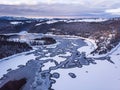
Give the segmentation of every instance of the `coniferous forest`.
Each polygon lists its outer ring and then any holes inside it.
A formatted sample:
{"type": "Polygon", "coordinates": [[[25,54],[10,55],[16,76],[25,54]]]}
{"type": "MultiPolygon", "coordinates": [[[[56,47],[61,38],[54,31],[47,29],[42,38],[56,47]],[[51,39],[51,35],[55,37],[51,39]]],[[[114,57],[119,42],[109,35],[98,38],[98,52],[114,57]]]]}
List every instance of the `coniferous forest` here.
{"type": "Polygon", "coordinates": [[[23,43],[19,42],[10,41],[6,40],[10,37],[4,35],[0,35],[0,59],[5,57],[19,53],[31,50],[33,48],[31,47],[27,44],[28,43],[22,42],[23,43]]]}

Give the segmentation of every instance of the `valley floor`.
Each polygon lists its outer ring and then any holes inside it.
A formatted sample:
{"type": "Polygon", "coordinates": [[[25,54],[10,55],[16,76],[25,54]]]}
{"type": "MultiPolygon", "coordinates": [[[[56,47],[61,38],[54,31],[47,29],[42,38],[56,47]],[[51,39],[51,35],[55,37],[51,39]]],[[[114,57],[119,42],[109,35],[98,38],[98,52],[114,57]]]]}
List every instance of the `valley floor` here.
{"type": "Polygon", "coordinates": [[[27,83],[25,85],[22,90],[50,90],[51,88],[55,90],[106,90],[120,90],[120,85],[119,87],[120,79],[120,47],[119,45],[110,52],[108,54],[102,55],[94,55],[94,56],[90,54],[97,46],[95,44],[93,40],[80,38],[79,37],[63,36],[49,35],[52,37],[56,39],[58,43],[51,45],[45,45],[37,47],[35,47],[35,50],[25,53],[18,55],[14,57],[2,59],[0,61],[0,79],[1,77],[0,83],[0,87],[1,87],[7,82],[11,80],[18,80],[22,78],[26,78],[27,79],[27,83]]]}

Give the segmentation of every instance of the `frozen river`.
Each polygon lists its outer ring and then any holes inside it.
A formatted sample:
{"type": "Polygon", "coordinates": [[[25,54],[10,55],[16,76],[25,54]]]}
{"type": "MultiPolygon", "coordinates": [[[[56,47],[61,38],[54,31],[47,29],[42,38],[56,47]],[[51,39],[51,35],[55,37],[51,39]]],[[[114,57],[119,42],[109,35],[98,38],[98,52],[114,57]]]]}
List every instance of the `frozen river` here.
{"type": "Polygon", "coordinates": [[[96,47],[92,41],[90,40],[84,40],[80,38],[76,37],[64,36],[51,36],[57,40],[57,43],[53,45],[48,45],[44,46],[44,45],[39,47],[33,51],[29,53],[22,54],[11,58],[9,58],[6,60],[1,60],[0,65],[0,77],[1,77],[5,74],[8,74],[6,79],[0,81],[2,83],[0,86],[1,86],[6,82],[15,78],[15,79],[19,79],[23,77],[27,78],[27,74],[24,76],[23,74],[19,75],[16,73],[27,73],[25,70],[29,70],[29,68],[32,68],[27,66],[33,66],[35,67],[31,67],[35,69],[34,71],[28,72],[29,74],[33,75],[34,78],[30,79],[29,82],[32,86],[30,87],[28,83],[27,83],[23,89],[24,90],[48,90],[48,88],[51,88],[55,90],[120,90],[120,84],[119,86],[120,80],[120,57],[119,52],[120,54],[120,48],[119,48],[114,52],[110,55],[111,59],[115,64],[110,63],[106,60],[96,60],[92,58],[92,55],[90,55],[90,52],[94,50],[96,47]],[[56,76],[59,75],[59,77],[57,78],[49,76],[49,74],[54,74],[52,73],[57,73],[56,76]],[[56,81],[56,83],[52,84],[52,87],[50,84],[51,81],[50,78],[56,81]],[[28,61],[35,62],[34,65],[30,63],[26,64],[28,61]],[[42,77],[43,72],[44,73],[46,78],[44,80],[42,77]],[[27,65],[22,68],[18,68],[23,65],[27,65]],[[13,70],[15,70],[16,74],[17,75],[14,75],[14,71],[12,71],[13,70]],[[42,81],[41,85],[36,82],[39,82],[42,81]],[[12,72],[6,73],[11,70],[12,72]],[[84,53],[82,52],[86,52],[86,54],[84,53]],[[91,56],[91,57],[87,57],[87,56],[91,56]],[[34,74],[31,73],[36,73],[34,74]]]}

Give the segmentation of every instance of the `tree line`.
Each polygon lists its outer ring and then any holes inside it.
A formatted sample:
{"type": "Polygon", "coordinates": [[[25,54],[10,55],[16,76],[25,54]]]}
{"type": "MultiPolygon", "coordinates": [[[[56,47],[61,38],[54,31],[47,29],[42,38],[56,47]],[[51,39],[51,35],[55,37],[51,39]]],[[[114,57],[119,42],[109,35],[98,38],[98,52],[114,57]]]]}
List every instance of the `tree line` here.
{"type": "Polygon", "coordinates": [[[22,42],[8,41],[8,36],[4,35],[0,35],[0,59],[5,58],[3,57],[7,57],[11,55],[12,55],[23,52],[28,51],[32,49],[32,47],[31,47],[26,43],[24,42],[20,43],[22,42]]]}

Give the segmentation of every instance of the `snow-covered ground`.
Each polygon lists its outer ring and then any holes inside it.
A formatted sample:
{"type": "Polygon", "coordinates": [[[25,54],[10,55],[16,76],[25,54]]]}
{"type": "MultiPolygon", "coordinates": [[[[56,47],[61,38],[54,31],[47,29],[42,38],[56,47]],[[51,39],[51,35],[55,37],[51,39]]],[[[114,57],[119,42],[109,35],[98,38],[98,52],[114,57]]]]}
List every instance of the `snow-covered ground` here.
{"type": "Polygon", "coordinates": [[[34,26],[38,26],[42,24],[43,23],[39,23],[34,26]]]}
{"type": "MultiPolygon", "coordinates": [[[[51,72],[52,73],[56,72],[60,74],[60,78],[58,79],[56,79],[56,83],[54,84],[53,84],[52,88],[56,90],[81,90],[79,89],[86,90],[120,90],[120,85],[119,87],[120,79],[120,58],[120,45],[119,45],[112,50],[112,51],[107,54],[103,55],[99,55],[99,57],[102,57],[109,54],[111,58],[111,60],[116,64],[112,64],[107,61],[96,61],[97,64],[96,65],[92,65],[92,64],[88,66],[85,66],[81,68],[64,69],[58,69],[51,72]],[[73,73],[77,76],[77,77],[73,79],[67,74],[71,72],[73,73]]],[[[86,52],[88,55],[92,51],[97,47],[94,41],[89,39],[85,40],[88,46],[84,46],[78,49],[79,52],[86,52]]],[[[91,56],[93,55],[89,55],[87,56],[91,56]]],[[[95,57],[94,55],[93,57],[95,57]]]]}
{"type": "Polygon", "coordinates": [[[45,23],[50,24],[58,22],[57,20],[50,20],[45,23]]]}
{"type": "Polygon", "coordinates": [[[119,87],[120,81],[120,60],[116,59],[115,60],[114,59],[115,65],[112,64],[106,61],[97,61],[97,65],[93,65],[85,66],[81,68],[64,69],[59,69],[51,72],[56,72],[60,74],[60,78],[55,80],[57,81],[55,82],[57,83],[53,84],[52,88],[56,90],[81,90],[79,89],[84,90],[120,90],[120,85],[119,87]],[[71,72],[73,73],[78,77],[74,78],[74,79],[69,76],[69,75],[67,74],[71,72]]]}
{"type": "Polygon", "coordinates": [[[19,24],[23,24],[23,22],[22,22],[12,21],[14,22],[10,22],[10,24],[16,25],[19,24]]]}
{"type": "MultiPolygon", "coordinates": [[[[34,82],[33,81],[32,85],[38,88],[36,89],[30,89],[33,90],[38,90],[43,87],[44,88],[45,86],[41,86],[36,83],[40,80],[41,80],[41,73],[45,73],[46,70],[51,71],[48,73],[59,73],[60,75],[59,79],[51,78],[57,81],[56,82],[55,84],[52,84],[52,88],[56,90],[101,90],[120,90],[120,84],[119,86],[120,80],[120,47],[119,45],[110,52],[111,53],[105,54],[108,55],[112,58],[110,59],[116,64],[113,64],[109,62],[106,60],[96,60],[94,61],[98,64],[92,64],[90,63],[86,64],[86,61],[88,61],[78,53],[86,52],[87,56],[92,58],[96,56],[90,55],[90,52],[97,48],[97,47],[94,41],[90,39],[88,39],[72,36],[63,36],[49,35],[56,39],[58,43],[53,45],[46,45],[36,49],[33,53],[21,55],[16,57],[10,58],[7,60],[2,60],[0,63],[0,76],[1,78],[3,74],[6,74],[8,69],[10,69],[14,70],[18,68],[17,66],[20,65],[25,65],[29,60],[34,59],[35,61],[38,60],[38,62],[44,62],[43,65],[45,65],[41,68],[39,68],[43,71],[39,72],[35,72],[38,74],[36,74],[34,82]],[[77,63],[81,63],[81,67],[77,68],[79,67],[70,66],[68,65],[73,65],[75,64],[71,62],[75,62],[78,59],[79,62],[77,63]],[[72,78],[69,74],[70,73],[72,73],[76,75],[76,78],[72,78]],[[38,78],[40,79],[35,79],[38,78]]],[[[44,74],[48,76],[47,77],[46,79],[42,79],[45,85],[46,81],[48,81],[47,85],[49,82],[50,84],[48,74],[44,74]]],[[[100,55],[99,55],[99,57],[104,57],[100,55]]]]}
{"type": "Polygon", "coordinates": [[[32,54],[28,55],[22,55],[18,56],[20,55],[12,57],[8,59],[2,60],[0,60],[0,78],[5,74],[6,74],[8,69],[14,70],[20,67],[17,66],[22,65],[26,65],[27,62],[32,59],[34,60],[35,58],[36,57],[32,54]]]}
{"type": "Polygon", "coordinates": [[[97,19],[91,18],[86,18],[82,19],[65,19],[61,20],[63,19],[59,20],[53,20],[55,19],[47,21],[46,23],[49,24],[55,23],[61,21],[68,23],[75,22],[103,22],[108,20],[109,19],[99,18],[95,18],[97,19]]]}
{"type": "Polygon", "coordinates": [[[92,19],[88,18],[90,19],[79,19],[71,20],[67,21],[67,23],[76,22],[101,22],[109,20],[107,19],[100,18],[96,19],[92,19]]]}
{"type": "Polygon", "coordinates": [[[86,39],[83,41],[87,43],[87,46],[83,46],[83,47],[77,49],[80,53],[85,52],[86,52],[86,55],[91,55],[89,54],[97,48],[97,46],[94,41],[95,40],[87,39],[83,38],[86,39]]]}
{"type": "Polygon", "coordinates": [[[120,47],[110,55],[112,62],[113,60],[115,64],[112,64],[107,61],[96,61],[97,63],[98,64],[94,65],[85,66],[79,69],[80,68],[64,69],[60,69],[52,71],[52,73],[54,72],[58,72],[60,74],[60,78],[56,80],[56,82],[57,83],[53,84],[53,89],[58,90],[81,90],[79,89],[86,90],[120,90],[120,85],[119,87],[120,81],[120,47]],[[74,79],[73,79],[67,74],[71,72],[74,73],[77,77],[74,79]]]}
{"type": "Polygon", "coordinates": [[[38,26],[45,23],[47,24],[51,24],[59,22],[64,22],[68,23],[77,22],[103,22],[108,20],[109,19],[99,18],[95,18],[97,19],[91,18],[85,18],[83,19],[64,19],[58,20],[52,19],[42,23],[41,22],[36,24],[35,26],[38,26]]]}

